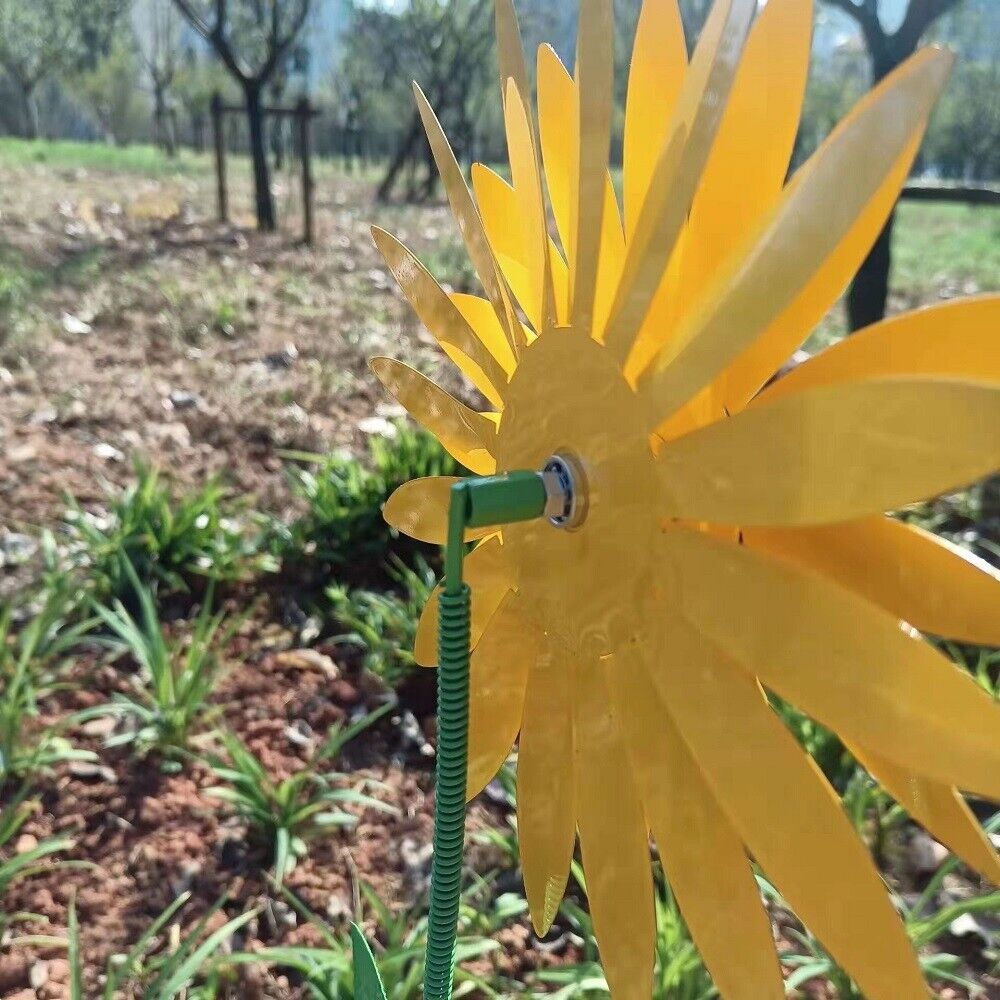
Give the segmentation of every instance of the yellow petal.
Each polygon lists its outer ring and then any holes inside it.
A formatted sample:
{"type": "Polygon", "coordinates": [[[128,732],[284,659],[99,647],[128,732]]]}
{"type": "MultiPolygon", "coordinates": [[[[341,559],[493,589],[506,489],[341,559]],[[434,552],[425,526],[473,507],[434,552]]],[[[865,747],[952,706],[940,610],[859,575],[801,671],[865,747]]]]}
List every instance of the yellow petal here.
{"type": "Polygon", "coordinates": [[[566,647],[557,643],[544,645],[530,667],[523,711],[517,771],[518,836],[525,889],[534,928],[540,936],[546,934],[555,916],[565,888],[574,847],[576,822],[573,780],[573,728],[572,709],[575,687],[575,666],[566,647]]]}
{"type": "Polygon", "coordinates": [[[857,332],[798,366],[760,393],[751,405],[757,405],[803,389],[856,379],[896,374],[922,374],[973,380],[1000,381],[1000,296],[993,295],[957,300],[893,317],[857,332]]]}
{"type": "MultiPolygon", "coordinates": [[[[387,500],[383,508],[383,517],[389,525],[409,537],[432,544],[445,545],[447,540],[447,528],[452,486],[461,480],[457,477],[440,476],[414,479],[398,487],[387,500]]],[[[467,542],[483,538],[496,532],[494,527],[466,529],[465,538],[467,542]]]]}
{"type": "Polygon", "coordinates": [[[887,517],[874,517],[850,523],[790,528],[743,528],[744,541],[750,547],[820,573],[869,600],[922,631],[972,643],[1000,646],[1000,574],[987,563],[941,537],[887,517]]]}
{"type": "Polygon", "coordinates": [[[477,336],[491,354],[496,358],[507,375],[512,374],[516,366],[516,360],[499,320],[489,301],[481,297],[465,293],[450,293],[449,298],[466,320],[477,336]]]}
{"type": "Polygon", "coordinates": [[[664,445],[657,458],[672,517],[746,525],[792,525],[842,521],[893,509],[960,487],[1000,468],[1000,384],[900,376],[821,386],[753,407],[664,445]]]}
{"type": "Polygon", "coordinates": [[[519,25],[511,0],[497,0],[495,11],[498,61],[512,176],[522,207],[518,212],[526,237],[529,254],[525,257],[534,287],[534,299],[537,304],[537,315],[531,322],[540,331],[555,324],[554,308],[548,251],[547,220],[542,189],[541,157],[536,126],[530,112],[532,91],[528,77],[519,25]],[[510,98],[508,86],[513,86],[519,110],[507,108],[510,98]]]}
{"type": "Polygon", "coordinates": [[[472,655],[470,664],[469,751],[467,796],[470,800],[489,783],[506,759],[521,726],[522,712],[529,667],[536,657],[539,644],[538,636],[517,611],[518,597],[509,591],[487,626],[472,655]]]}
{"type": "MultiPolygon", "coordinates": [[[[953,56],[937,49],[924,49],[893,73],[831,137],[794,177],[768,221],[728,258],[728,263],[707,288],[700,303],[686,314],[678,331],[640,385],[668,416],[711,382],[774,322],[800,293],[855,222],[860,212],[885,180],[886,174],[916,133],[921,132],[950,71],[953,56]]],[[[809,332],[800,330],[801,340],[809,332]]]]}
{"type": "MultiPolygon", "coordinates": [[[[570,220],[575,171],[574,161],[577,154],[577,117],[576,84],[551,47],[542,45],[538,54],[538,92],[540,135],[548,192],[556,227],[568,256],[572,258],[570,220]]],[[[594,305],[593,334],[600,341],[624,260],[624,236],[611,175],[605,174],[604,205],[601,214],[601,240],[594,305]]],[[[568,292],[561,293],[560,255],[550,248],[557,304],[568,300],[568,292]]],[[[560,322],[568,322],[569,310],[556,307],[560,322]]]]}
{"type": "MultiPolygon", "coordinates": [[[[754,679],[676,618],[667,625],[666,646],[677,669],[660,671],[653,678],[682,736],[748,850],[790,903],[798,916],[812,930],[870,1000],[894,1000],[923,997],[927,993],[914,952],[877,871],[823,775],[770,708],[754,679]]],[[[726,599],[727,611],[740,605],[726,599]]]]}
{"type": "Polygon", "coordinates": [[[574,168],[573,159],[578,146],[576,84],[551,46],[544,44],[539,47],[537,62],[538,111],[540,139],[547,189],[557,231],[567,256],[571,259],[570,222],[574,168]]]}
{"type": "Polygon", "coordinates": [[[570,220],[571,325],[579,332],[589,335],[593,331],[595,290],[597,280],[604,205],[604,188],[607,174],[613,100],[613,50],[614,34],[611,0],[583,0],[580,5],[577,38],[577,92],[579,144],[570,220]]]}
{"type": "Polygon", "coordinates": [[[378,357],[370,362],[372,370],[382,384],[410,414],[417,421],[436,436],[444,448],[466,467],[479,474],[492,474],[496,467],[491,450],[496,436],[496,426],[488,417],[465,406],[425,376],[401,362],[393,359],[378,357]]]}
{"type": "Polygon", "coordinates": [[[700,36],[669,131],[670,138],[661,151],[627,252],[624,268],[605,329],[604,342],[624,364],[647,314],[689,212],[697,186],[724,111],[756,0],[718,0],[700,36]]]}
{"type": "Polygon", "coordinates": [[[675,315],[682,313],[686,305],[696,300],[729,251],[760,223],[782,191],[799,123],[810,57],[813,10],[812,0],[769,0],[751,29],[719,128],[692,204],[678,293],[682,300],[675,315]]]}
{"type": "MultiPolygon", "coordinates": [[[[506,562],[500,537],[494,534],[482,542],[464,559],[464,576],[472,591],[470,646],[475,649],[487,626],[510,587],[510,571],[506,562]]],[[[432,593],[425,606],[418,625],[414,649],[414,658],[419,665],[431,667],[437,664],[437,650],[440,584],[432,593]]]]}
{"type": "Polygon", "coordinates": [[[437,118],[418,85],[414,83],[414,91],[417,105],[435,161],[447,194],[452,211],[457,221],[472,262],[512,348],[516,352],[522,344],[520,327],[511,304],[510,296],[488,242],[478,212],[459,165],[437,118]]]}
{"type": "Polygon", "coordinates": [[[626,234],[631,238],[660,152],[667,139],[672,114],[679,96],[687,67],[687,53],[682,22],[678,5],[672,0],[644,0],[637,25],[630,65],[625,113],[623,149],[623,201],[626,234]]]}
{"type": "Polygon", "coordinates": [[[579,667],[574,720],[574,774],[581,851],[589,903],[601,960],[612,996],[621,1000],[647,1000],[651,997],[655,927],[647,826],[630,766],[620,725],[599,663],[579,667]]]}
{"type": "Polygon", "coordinates": [[[681,581],[677,598],[681,612],[714,644],[755,673],[767,686],[845,738],[938,781],[1000,800],[1000,708],[973,680],[930,645],[902,629],[896,617],[825,578],[736,545],[684,529],[672,529],[663,536],[666,558],[681,581]]]}
{"type": "Polygon", "coordinates": [[[407,299],[421,321],[470,380],[496,407],[500,405],[499,389],[506,385],[506,374],[496,358],[489,352],[437,282],[411,252],[392,235],[377,227],[372,227],[373,238],[379,251],[407,299]]]}
{"type": "Polygon", "coordinates": [[[532,92],[528,78],[521,35],[516,14],[511,0],[495,0],[495,20],[497,51],[501,92],[505,100],[507,81],[513,79],[522,101],[526,107],[532,92]]]}
{"type": "Polygon", "coordinates": [[[955,788],[935,781],[859,747],[852,746],[851,750],[865,768],[908,813],[963,861],[996,886],[1000,887],[1000,857],[961,795],[955,788]]]}
{"type": "Polygon", "coordinates": [[[540,159],[534,147],[534,136],[526,108],[513,81],[509,81],[504,110],[509,156],[517,208],[514,222],[519,225],[523,250],[522,258],[528,270],[531,282],[531,301],[537,306],[533,324],[539,333],[555,325],[547,220],[540,171],[540,159]]]}
{"type": "Polygon", "coordinates": [[[769,920],[742,843],[720,806],[697,763],[679,735],[662,700],[647,675],[647,669],[670,671],[669,661],[645,664],[617,663],[610,687],[624,728],[644,807],[669,881],[698,949],[721,995],[728,1000],[783,1000],[784,989],[769,920]]]}

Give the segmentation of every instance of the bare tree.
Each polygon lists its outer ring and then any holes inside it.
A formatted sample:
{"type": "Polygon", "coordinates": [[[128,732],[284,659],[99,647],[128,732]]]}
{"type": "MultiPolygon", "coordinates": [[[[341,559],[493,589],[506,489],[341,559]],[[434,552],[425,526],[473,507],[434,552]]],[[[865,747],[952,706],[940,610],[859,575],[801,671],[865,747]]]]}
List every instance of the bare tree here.
{"type": "Polygon", "coordinates": [[[191,26],[208,41],[242,91],[246,108],[254,182],[256,212],[259,229],[273,231],[276,223],[274,202],[270,187],[270,172],[265,131],[264,98],[265,88],[290,51],[305,22],[311,7],[311,0],[218,0],[173,0],[191,26]]]}
{"type": "MultiPolygon", "coordinates": [[[[872,85],[876,84],[914,53],[926,31],[935,21],[958,4],[961,0],[910,0],[902,21],[896,31],[890,32],[885,29],[878,13],[878,0],[824,0],[828,5],[844,11],[856,21],[864,37],[870,60],[872,85]]],[[[849,324],[853,331],[883,319],[885,314],[890,274],[892,233],[895,216],[894,210],[851,284],[847,303],[849,324]]]]}
{"type": "Polygon", "coordinates": [[[55,75],[83,68],[108,51],[124,6],[122,0],[0,0],[0,64],[17,88],[22,102],[23,131],[26,137],[35,138],[40,134],[36,95],[38,87],[43,81],[55,75]]]}
{"type": "Polygon", "coordinates": [[[171,92],[179,66],[180,19],[171,0],[140,0],[135,9],[137,47],[149,78],[153,96],[154,140],[172,157],[176,151],[176,126],[171,92]]]}
{"type": "Polygon", "coordinates": [[[396,135],[393,152],[378,188],[378,198],[389,199],[401,181],[405,179],[404,198],[418,201],[430,196],[436,183],[436,171],[408,83],[416,79],[438,114],[460,159],[472,152],[474,125],[483,99],[492,92],[496,71],[492,68],[493,22],[491,0],[411,0],[403,8],[357,1],[352,6],[350,44],[339,69],[341,89],[361,97],[360,117],[368,122],[377,117],[376,105],[391,102],[392,128],[396,135]]]}

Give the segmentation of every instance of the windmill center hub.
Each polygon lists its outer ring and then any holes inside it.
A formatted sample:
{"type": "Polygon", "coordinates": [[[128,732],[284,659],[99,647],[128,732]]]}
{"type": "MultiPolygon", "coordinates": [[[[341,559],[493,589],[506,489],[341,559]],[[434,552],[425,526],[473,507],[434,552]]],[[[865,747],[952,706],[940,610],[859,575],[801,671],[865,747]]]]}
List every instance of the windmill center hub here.
{"type": "Polygon", "coordinates": [[[549,518],[505,527],[504,540],[519,587],[547,631],[557,630],[566,642],[590,655],[604,656],[640,639],[636,634],[636,607],[645,605],[656,586],[649,567],[659,531],[656,514],[663,506],[649,434],[654,423],[624,377],[614,356],[600,344],[569,329],[555,329],[525,348],[509,385],[497,438],[498,471],[522,468],[545,469],[569,482],[569,503],[547,511],[549,518]]]}

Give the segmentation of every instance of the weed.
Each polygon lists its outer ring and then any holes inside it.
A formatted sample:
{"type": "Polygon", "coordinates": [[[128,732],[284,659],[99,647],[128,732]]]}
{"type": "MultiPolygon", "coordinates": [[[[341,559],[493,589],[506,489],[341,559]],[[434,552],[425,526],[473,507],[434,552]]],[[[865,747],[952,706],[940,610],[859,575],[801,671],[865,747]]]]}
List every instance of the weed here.
{"type": "MultiPolygon", "coordinates": [[[[653,996],[657,1000],[709,1000],[717,996],[717,992],[694,944],[672,892],[661,872],[657,869],[655,893],[656,936],[653,996]]],[[[560,987],[554,995],[562,1000],[573,998],[595,998],[609,995],[609,990],[598,960],[596,943],[590,914],[569,897],[561,905],[560,918],[583,943],[584,958],[576,964],[539,972],[537,977],[540,982],[560,987]]],[[[584,894],[586,889],[582,867],[574,860],[571,874],[584,894]]]]}
{"type": "Polygon", "coordinates": [[[308,764],[281,782],[272,781],[262,763],[235,734],[225,731],[221,734],[226,756],[208,755],[207,761],[216,778],[225,783],[207,789],[206,794],[227,802],[247,825],[251,839],[267,850],[277,884],[291,871],[297,861],[306,855],[308,841],[332,830],[355,825],[357,817],[345,811],[343,806],[352,805],[394,811],[391,807],[362,792],[363,785],[352,789],[335,786],[347,777],[338,773],[321,773],[320,765],[335,758],[346,743],[381,717],[391,706],[387,705],[347,727],[332,726],[326,740],[308,764]]]}
{"type": "MultiPolygon", "coordinates": [[[[1000,913],[1000,892],[969,898],[935,909],[938,893],[945,881],[961,865],[957,858],[951,857],[940,866],[916,900],[911,903],[901,897],[894,898],[915,951],[925,949],[941,939],[957,919],[983,913],[994,915],[1000,913]]],[[[849,976],[833,959],[807,929],[789,932],[801,950],[790,950],[780,955],[782,962],[794,970],[787,979],[786,986],[790,991],[813,979],[824,979],[831,983],[839,1000],[863,1000],[863,996],[849,976]]],[[[985,988],[961,973],[963,959],[942,951],[920,954],[920,964],[927,981],[941,981],[960,986],[973,998],[985,996],[985,988]]],[[[759,874],[758,881],[765,896],[783,908],[790,909],[776,888],[759,874]]],[[[985,826],[988,832],[1000,831],[1000,812],[985,826]]]]}
{"type": "Polygon", "coordinates": [[[370,440],[367,465],[342,452],[326,456],[291,452],[290,457],[313,463],[312,467],[296,466],[289,470],[290,489],[305,505],[306,511],[290,525],[274,523],[271,534],[271,551],[280,556],[285,568],[311,569],[320,577],[347,567],[381,565],[393,537],[382,516],[382,505],[396,488],[411,479],[428,476],[460,475],[464,472],[428,432],[399,423],[392,437],[373,436],[370,440]]]}
{"type": "MultiPolygon", "coordinates": [[[[260,962],[292,970],[298,973],[308,987],[313,1000],[348,1000],[353,997],[353,963],[350,943],[291,894],[285,891],[286,899],[299,914],[320,933],[324,947],[276,947],[232,956],[227,961],[237,964],[254,964],[260,962]]],[[[378,924],[379,940],[373,942],[374,957],[388,1000],[417,1000],[422,994],[423,961],[426,947],[427,916],[404,911],[393,912],[367,885],[361,885],[361,891],[378,924]]],[[[499,947],[496,941],[468,932],[470,913],[467,898],[460,913],[458,938],[455,949],[456,971],[456,998],[472,993],[491,998],[500,996],[486,982],[461,967],[461,963],[480,958],[499,947]]]]}
{"type": "Polygon", "coordinates": [[[46,590],[40,607],[25,625],[15,632],[13,625],[14,609],[8,606],[0,611],[0,680],[4,696],[0,700],[0,788],[10,779],[31,777],[63,761],[95,759],[93,754],[76,748],[53,726],[36,731],[33,725],[40,700],[55,690],[59,684],[58,669],[65,654],[75,646],[92,627],[93,618],[69,624],[69,619],[75,610],[75,601],[70,592],[68,579],[60,585],[46,590]]]}
{"type": "MultiPolygon", "coordinates": [[[[109,957],[101,999],[108,1000],[123,996],[141,996],[142,1000],[212,1000],[217,997],[221,976],[211,959],[240,929],[258,914],[253,910],[231,919],[206,936],[209,922],[225,903],[224,898],[215,903],[188,933],[181,937],[179,925],[170,923],[190,898],[190,893],[184,893],[172,902],[150,925],[127,953],[109,957]],[[157,940],[168,926],[167,947],[160,951],[154,951],[157,940]]],[[[71,1000],[84,1000],[82,966],[79,943],[79,929],[74,904],[70,905],[67,943],[71,974],[71,1000]]]]}
{"type": "Polygon", "coordinates": [[[30,849],[14,853],[14,839],[35,808],[28,800],[29,790],[25,785],[0,812],[0,941],[4,940],[5,933],[12,924],[19,921],[44,919],[35,914],[20,912],[6,913],[3,908],[3,902],[11,886],[15,881],[52,869],[52,855],[68,850],[74,845],[71,837],[57,837],[43,840],[30,849]]]}
{"type": "Polygon", "coordinates": [[[478,277],[463,245],[454,240],[445,240],[436,244],[425,256],[425,265],[440,283],[447,285],[451,290],[461,292],[474,292],[478,286],[478,277]]]}
{"type": "Polygon", "coordinates": [[[415,567],[411,569],[397,557],[392,557],[389,573],[398,591],[383,593],[334,585],[326,590],[335,619],[350,631],[335,638],[336,642],[359,646],[364,652],[364,666],[379,676],[391,687],[397,686],[414,665],[413,650],[419,617],[435,585],[435,573],[418,554],[415,567]]]}
{"type": "Polygon", "coordinates": [[[152,752],[175,758],[186,749],[193,731],[209,718],[208,699],[220,669],[216,646],[225,646],[246,616],[237,618],[223,629],[225,611],[211,613],[212,587],[207,592],[188,642],[168,638],[159,620],[152,592],[139,579],[133,567],[126,561],[124,565],[133,592],[137,595],[140,611],[137,621],[118,599],[110,606],[95,604],[95,612],[113,636],[100,640],[118,654],[129,653],[140,667],[132,695],[115,695],[111,702],[78,714],[77,719],[108,715],[129,719],[136,725],[108,739],[107,746],[133,745],[140,753],[152,752]]]}
{"type": "Polygon", "coordinates": [[[839,792],[844,792],[855,773],[857,765],[836,734],[826,728],[777,695],[769,692],[769,699],[776,712],[804,749],[821,769],[826,777],[839,792]]]}
{"type": "Polygon", "coordinates": [[[906,819],[905,812],[881,787],[878,783],[859,767],[848,782],[842,797],[843,806],[856,830],[865,842],[881,867],[887,863],[888,847],[891,835],[902,826],[906,819]]]}
{"type": "Polygon", "coordinates": [[[70,550],[73,560],[85,568],[98,598],[115,598],[131,604],[136,597],[125,565],[130,564],[140,580],[157,584],[166,591],[187,591],[194,578],[231,582],[245,578],[252,572],[273,569],[273,562],[258,552],[255,541],[248,538],[240,517],[241,511],[230,502],[227,492],[216,478],[195,491],[175,499],[158,470],[140,462],[136,464],[136,482],[119,494],[109,496],[109,513],[102,517],[86,513],[73,499],[67,519],[71,540],[70,550]]]}

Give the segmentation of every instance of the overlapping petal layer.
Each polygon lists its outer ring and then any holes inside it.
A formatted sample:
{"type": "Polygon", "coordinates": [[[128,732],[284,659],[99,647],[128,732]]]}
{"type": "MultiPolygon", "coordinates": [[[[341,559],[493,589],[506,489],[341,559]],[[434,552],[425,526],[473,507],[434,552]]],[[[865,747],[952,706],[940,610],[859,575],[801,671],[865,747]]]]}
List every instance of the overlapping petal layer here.
{"type": "MultiPolygon", "coordinates": [[[[589,520],[550,545],[538,526],[484,538],[466,561],[473,599],[471,794],[495,772],[518,732],[518,826],[526,891],[535,928],[544,934],[556,914],[579,830],[594,926],[612,994],[645,1000],[651,991],[652,904],[647,835],[652,831],[686,920],[725,1000],[778,1000],[782,978],[747,854],[758,863],[871,1000],[925,995],[918,963],[875,869],[826,781],[771,710],[762,684],[837,731],[872,774],[914,817],[987,878],[998,879],[1000,861],[956,788],[1000,798],[1000,711],[967,677],[903,625],[969,642],[1000,644],[1000,574],[947,543],[884,514],[1000,468],[1000,298],[951,303],[886,321],[845,341],[760,391],[836,300],[877,236],[908,174],[952,58],[932,48],[916,54],[868,94],[789,181],[785,176],[805,84],[812,12],[811,0],[770,0],[751,26],[755,0],[717,0],[689,66],[680,18],[671,0],[646,1],[636,33],[625,116],[622,220],[607,167],[611,95],[609,0],[585,0],[574,76],[545,45],[537,60],[538,124],[532,118],[528,75],[511,0],[497,0],[498,51],[512,184],[480,164],[473,167],[474,202],[436,118],[418,94],[432,149],[486,297],[444,293],[408,252],[385,242],[390,266],[421,318],[497,412],[478,414],[399,362],[378,361],[375,369],[397,398],[470,469],[489,473],[512,458],[570,450],[593,480],[589,520]],[[616,641],[603,649],[591,617],[614,619],[616,641]],[[628,455],[637,503],[628,504],[618,455],[628,455]],[[552,592],[580,599],[558,622],[552,592]],[[572,580],[552,581],[558,566],[573,568],[572,580]],[[556,231],[548,233],[546,191],[556,231]]],[[[444,541],[449,479],[410,483],[386,503],[389,523],[425,541],[444,541]]],[[[418,628],[416,658],[435,662],[436,594],[418,628]]]]}

